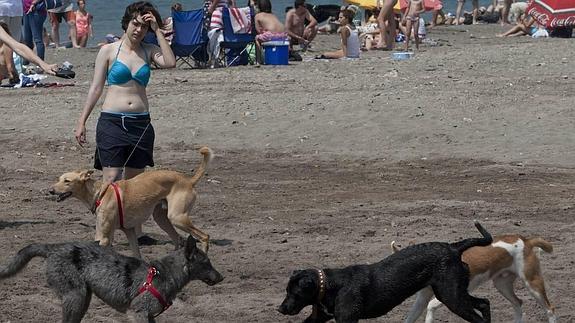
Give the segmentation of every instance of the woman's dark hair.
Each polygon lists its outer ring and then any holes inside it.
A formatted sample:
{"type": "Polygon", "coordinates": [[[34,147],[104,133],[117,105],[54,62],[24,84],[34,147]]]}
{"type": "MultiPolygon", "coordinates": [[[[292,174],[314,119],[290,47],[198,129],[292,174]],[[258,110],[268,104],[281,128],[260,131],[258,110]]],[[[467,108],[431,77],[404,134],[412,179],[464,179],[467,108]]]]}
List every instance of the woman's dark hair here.
{"type": "Polygon", "coordinates": [[[124,15],[122,19],[122,30],[126,31],[129,23],[138,16],[150,13],[155,17],[158,25],[161,30],[165,26],[162,20],[160,15],[156,9],[150,2],[144,1],[139,1],[129,5],[126,7],[124,15]]]}
{"type": "Polygon", "coordinates": [[[272,6],[270,0],[257,0],[257,6],[259,10],[259,12],[270,13],[272,13],[272,6]]]}
{"type": "Polygon", "coordinates": [[[2,21],[1,23],[0,21],[0,27],[4,29],[5,30],[7,34],[11,36],[11,35],[8,25],[2,21]]]}
{"type": "Polygon", "coordinates": [[[347,20],[350,25],[353,25],[353,20],[355,16],[355,12],[349,9],[345,9],[341,11],[341,13],[347,20]]]}
{"type": "Polygon", "coordinates": [[[294,8],[296,9],[301,6],[305,6],[305,0],[295,0],[294,3],[294,8]]]}

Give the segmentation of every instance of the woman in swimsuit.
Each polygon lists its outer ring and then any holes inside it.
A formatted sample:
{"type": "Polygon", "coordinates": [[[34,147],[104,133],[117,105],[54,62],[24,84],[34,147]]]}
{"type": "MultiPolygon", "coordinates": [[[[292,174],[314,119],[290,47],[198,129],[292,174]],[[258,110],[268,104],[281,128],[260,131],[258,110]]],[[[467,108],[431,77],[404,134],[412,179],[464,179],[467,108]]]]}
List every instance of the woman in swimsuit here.
{"type": "Polygon", "coordinates": [[[146,89],[151,73],[150,66],[152,62],[161,68],[175,68],[176,59],[162,32],[163,23],[159,14],[150,2],[140,1],[128,5],[122,20],[122,27],[125,32],[120,41],[103,46],[97,55],[93,80],[82,112],[75,129],[75,136],[80,146],[86,143],[86,122],[102,93],[106,82],[108,87],[96,129],[96,150],[94,168],[103,170],[103,181],[108,184],[120,179],[129,179],[143,172],[145,167],[154,165],[153,158],[154,130],[150,122],[149,107],[146,89]],[[155,33],[159,46],[142,43],[143,38],[149,30],[155,33]]]}

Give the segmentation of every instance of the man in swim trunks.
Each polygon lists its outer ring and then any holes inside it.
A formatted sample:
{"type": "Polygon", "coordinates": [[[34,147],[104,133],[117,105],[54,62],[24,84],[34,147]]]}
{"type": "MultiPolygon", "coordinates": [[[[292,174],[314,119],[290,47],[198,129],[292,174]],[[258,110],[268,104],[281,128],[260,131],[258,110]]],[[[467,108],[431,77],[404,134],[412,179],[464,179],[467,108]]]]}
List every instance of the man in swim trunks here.
{"type": "Polygon", "coordinates": [[[305,0],[295,0],[293,9],[289,10],[286,15],[286,20],[285,27],[290,40],[290,50],[294,44],[300,44],[303,48],[307,48],[316,35],[318,30],[317,25],[317,21],[306,8],[305,0]],[[306,20],[309,22],[307,26],[305,24],[306,20]]]}
{"type": "Polygon", "coordinates": [[[70,0],[62,0],[62,6],[52,9],[48,10],[48,15],[49,15],[52,28],[52,36],[55,44],[59,47],[59,26],[63,18],[67,22],[69,29],[71,41],[74,48],[80,48],[77,42],[76,21],[76,16],[73,10],[73,5],[70,0]]]}

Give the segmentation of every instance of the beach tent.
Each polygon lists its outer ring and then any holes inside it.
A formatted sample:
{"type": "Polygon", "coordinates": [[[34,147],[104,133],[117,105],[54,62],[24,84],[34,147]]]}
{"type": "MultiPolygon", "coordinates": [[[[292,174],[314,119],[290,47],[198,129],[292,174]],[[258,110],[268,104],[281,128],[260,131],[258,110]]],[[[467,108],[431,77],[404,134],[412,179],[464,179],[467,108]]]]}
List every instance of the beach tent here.
{"type": "Polygon", "coordinates": [[[575,0],[531,0],[527,8],[526,12],[537,20],[542,25],[549,28],[564,27],[575,27],[575,0]]]}

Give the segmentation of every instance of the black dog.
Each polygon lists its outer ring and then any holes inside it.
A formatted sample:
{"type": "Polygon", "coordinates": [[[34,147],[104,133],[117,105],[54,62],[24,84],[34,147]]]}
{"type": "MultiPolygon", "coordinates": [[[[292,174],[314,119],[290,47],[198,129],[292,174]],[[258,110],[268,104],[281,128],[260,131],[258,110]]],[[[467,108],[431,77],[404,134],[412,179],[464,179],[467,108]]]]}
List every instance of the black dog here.
{"type": "Polygon", "coordinates": [[[468,266],[461,261],[461,255],[466,249],[476,246],[486,246],[492,243],[492,237],[477,221],[475,225],[484,237],[463,240],[452,244],[437,242],[433,242],[414,245],[401,250],[375,264],[350,266],[342,269],[309,270],[295,271],[290,278],[287,288],[287,295],[277,311],[286,315],[295,315],[308,305],[314,305],[312,313],[304,322],[325,322],[333,318],[338,322],[356,322],[360,319],[375,318],[387,313],[406,299],[426,286],[431,286],[437,298],[453,312],[469,322],[490,322],[490,306],[488,300],[473,297],[468,294],[469,274],[468,266]],[[474,311],[479,310],[481,317],[474,311]]]}
{"type": "MultiPolygon", "coordinates": [[[[339,13],[342,6],[329,4],[325,5],[313,5],[306,3],[306,7],[312,16],[316,19],[319,24],[327,20],[331,17],[335,19],[339,18],[339,13]]],[[[285,12],[287,12],[294,7],[286,7],[285,12]]]]}
{"type": "Polygon", "coordinates": [[[47,259],[47,276],[48,284],[62,301],[63,322],[80,322],[88,309],[92,293],[116,310],[129,313],[134,322],[154,322],[154,318],[168,308],[178,292],[191,280],[200,280],[211,286],[223,280],[222,275],[213,268],[207,255],[196,247],[196,240],[190,235],[184,247],[161,259],[153,261],[148,264],[139,259],[124,256],[115,252],[110,248],[101,247],[95,242],[76,242],[56,244],[32,244],[22,249],[4,266],[0,266],[0,280],[14,275],[24,268],[33,257],[42,257],[47,259]]]}

